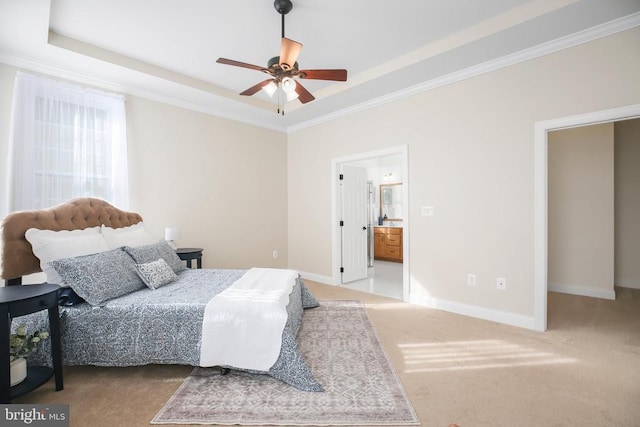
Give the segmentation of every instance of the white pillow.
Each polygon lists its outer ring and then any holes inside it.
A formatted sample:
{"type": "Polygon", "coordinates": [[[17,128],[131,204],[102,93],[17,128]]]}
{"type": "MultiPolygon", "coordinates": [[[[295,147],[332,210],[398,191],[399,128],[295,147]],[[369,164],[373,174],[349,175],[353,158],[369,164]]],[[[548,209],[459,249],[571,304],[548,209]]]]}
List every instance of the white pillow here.
{"type": "Polygon", "coordinates": [[[100,231],[100,227],[94,227],[81,230],[69,230],[56,231],[31,228],[26,231],[25,236],[31,245],[34,254],[40,261],[40,266],[46,276],[48,283],[57,284],[64,286],[68,286],[50,264],[51,261],[67,258],[98,253],[110,250],[106,242],[100,231]]]}
{"type": "Polygon", "coordinates": [[[109,249],[116,249],[120,247],[127,246],[134,247],[146,245],[155,242],[155,240],[150,238],[146,231],[142,222],[126,227],[118,228],[113,228],[102,225],[101,230],[109,249]]]}

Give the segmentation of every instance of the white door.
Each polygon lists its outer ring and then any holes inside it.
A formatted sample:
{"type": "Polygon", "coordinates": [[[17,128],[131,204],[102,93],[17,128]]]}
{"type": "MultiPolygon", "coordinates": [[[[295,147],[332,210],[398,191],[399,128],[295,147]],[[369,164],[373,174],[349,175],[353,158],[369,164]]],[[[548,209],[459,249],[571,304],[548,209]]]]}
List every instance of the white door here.
{"type": "Polygon", "coordinates": [[[365,167],[341,163],[339,184],[340,188],[341,213],[340,218],[342,255],[341,260],[342,283],[363,279],[367,277],[367,199],[368,195],[367,184],[367,171],[365,167]]]}

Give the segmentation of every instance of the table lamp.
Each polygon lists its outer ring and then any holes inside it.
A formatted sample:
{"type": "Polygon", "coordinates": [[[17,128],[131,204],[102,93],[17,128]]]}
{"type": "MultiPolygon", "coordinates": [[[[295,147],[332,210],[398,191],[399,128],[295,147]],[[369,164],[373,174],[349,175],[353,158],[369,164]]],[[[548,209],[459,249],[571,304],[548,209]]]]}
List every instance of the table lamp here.
{"type": "Polygon", "coordinates": [[[165,236],[164,238],[168,243],[172,249],[176,250],[177,248],[177,244],[176,242],[179,236],[178,228],[176,227],[168,227],[166,228],[165,229],[165,236]]]}

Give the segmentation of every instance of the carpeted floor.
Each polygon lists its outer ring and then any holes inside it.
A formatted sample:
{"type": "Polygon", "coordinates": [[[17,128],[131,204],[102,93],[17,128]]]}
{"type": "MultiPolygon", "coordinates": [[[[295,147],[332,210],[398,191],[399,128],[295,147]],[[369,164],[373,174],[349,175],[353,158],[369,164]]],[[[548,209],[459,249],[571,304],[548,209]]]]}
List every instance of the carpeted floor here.
{"type": "Polygon", "coordinates": [[[333,301],[321,300],[321,306],[305,311],[304,322],[298,336],[298,346],[315,378],[323,385],[325,392],[317,393],[300,391],[267,375],[253,375],[236,371],[222,377],[216,369],[196,369],[151,422],[161,424],[188,424],[295,425],[415,425],[420,424],[399,380],[384,351],[362,303],[343,300],[333,301]]]}
{"type": "MultiPolygon", "coordinates": [[[[617,299],[613,301],[553,293],[548,296],[548,331],[541,333],[426,308],[339,287],[329,286],[306,281],[309,288],[320,299],[353,299],[362,301],[383,345],[423,425],[430,427],[446,427],[453,422],[461,427],[598,426],[639,427],[640,414],[640,290],[616,288],[617,299]],[[520,349],[519,353],[499,352],[502,345],[520,349]],[[493,346],[493,353],[487,351],[487,345],[493,346]]],[[[151,365],[131,368],[64,367],[64,391],[55,392],[52,381],[25,396],[15,399],[13,403],[69,403],[71,427],[146,426],[190,374],[192,367],[151,365]]]]}

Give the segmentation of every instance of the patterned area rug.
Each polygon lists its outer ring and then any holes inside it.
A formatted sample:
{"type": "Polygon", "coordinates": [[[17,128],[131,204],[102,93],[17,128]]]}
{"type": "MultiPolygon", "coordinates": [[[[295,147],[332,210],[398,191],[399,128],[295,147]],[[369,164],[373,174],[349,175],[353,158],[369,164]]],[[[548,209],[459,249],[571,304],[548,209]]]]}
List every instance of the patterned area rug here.
{"type": "Polygon", "coordinates": [[[417,416],[379,340],[362,303],[358,301],[323,301],[319,307],[306,310],[298,339],[299,347],[315,377],[325,388],[324,392],[303,392],[267,375],[255,375],[234,371],[223,377],[213,369],[196,368],[150,423],[155,424],[291,425],[420,425],[417,416]]]}

